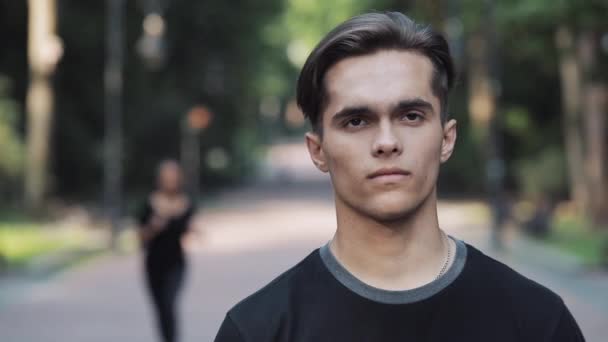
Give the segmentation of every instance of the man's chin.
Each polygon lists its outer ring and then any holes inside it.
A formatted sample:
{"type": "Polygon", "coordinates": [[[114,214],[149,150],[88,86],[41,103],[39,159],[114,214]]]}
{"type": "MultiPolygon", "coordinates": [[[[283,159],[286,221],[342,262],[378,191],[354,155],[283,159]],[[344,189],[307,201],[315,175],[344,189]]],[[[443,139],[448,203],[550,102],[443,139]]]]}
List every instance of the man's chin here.
{"type": "Polygon", "coordinates": [[[414,214],[420,207],[425,202],[410,194],[398,193],[390,193],[376,194],[376,196],[368,196],[366,202],[347,201],[343,201],[351,205],[346,205],[357,211],[360,215],[365,216],[379,222],[388,223],[406,220],[414,214]]]}
{"type": "Polygon", "coordinates": [[[368,216],[379,222],[387,222],[387,223],[405,220],[413,214],[415,210],[416,206],[405,205],[397,206],[393,205],[389,206],[381,206],[369,209],[367,213],[368,216]]]}

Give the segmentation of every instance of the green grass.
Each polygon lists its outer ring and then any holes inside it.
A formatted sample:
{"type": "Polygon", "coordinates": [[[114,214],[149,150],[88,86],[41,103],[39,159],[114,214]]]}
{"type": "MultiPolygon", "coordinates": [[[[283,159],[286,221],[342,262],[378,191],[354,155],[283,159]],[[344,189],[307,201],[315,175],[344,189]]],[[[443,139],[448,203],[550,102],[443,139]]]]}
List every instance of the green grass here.
{"type": "Polygon", "coordinates": [[[0,222],[0,255],[8,265],[10,267],[21,266],[27,263],[33,258],[52,252],[75,249],[82,244],[84,237],[81,233],[59,229],[52,227],[45,226],[35,222],[29,222],[25,220],[12,220],[9,222],[0,222]]]}
{"type": "Polygon", "coordinates": [[[581,219],[571,217],[567,218],[556,219],[552,231],[548,237],[547,242],[563,250],[573,254],[581,258],[584,263],[591,266],[598,266],[607,261],[602,259],[602,251],[608,243],[608,229],[593,229],[591,224],[581,219]]]}

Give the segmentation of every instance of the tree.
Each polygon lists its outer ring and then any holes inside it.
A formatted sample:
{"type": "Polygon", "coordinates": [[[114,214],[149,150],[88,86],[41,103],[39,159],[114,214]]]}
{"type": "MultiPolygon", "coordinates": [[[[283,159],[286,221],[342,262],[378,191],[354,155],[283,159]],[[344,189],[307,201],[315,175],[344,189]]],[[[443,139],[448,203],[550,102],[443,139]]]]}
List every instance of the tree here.
{"type": "Polygon", "coordinates": [[[28,53],[30,65],[30,82],[26,104],[26,110],[28,114],[27,127],[27,163],[25,179],[25,197],[26,205],[31,209],[39,209],[46,194],[48,186],[47,176],[50,148],[50,142],[53,106],[53,92],[50,79],[62,52],[61,42],[55,33],[56,27],[56,0],[29,0],[29,36],[28,53]]]}
{"type": "MultiPolygon", "coordinates": [[[[515,2],[504,8],[503,20],[511,25],[523,23],[532,26],[541,26],[551,28],[558,53],[561,88],[563,131],[570,183],[570,194],[581,213],[592,218],[598,226],[608,222],[608,152],[606,147],[608,143],[608,126],[606,118],[608,114],[608,81],[607,54],[601,50],[601,40],[608,30],[604,14],[608,9],[608,3],[600,0],[594,0],[582,2],[571,0],[552,1],[546,0],[522,1],[515,2]]],[[[546,56],[538,55],[540,64],[546,56]]]]}

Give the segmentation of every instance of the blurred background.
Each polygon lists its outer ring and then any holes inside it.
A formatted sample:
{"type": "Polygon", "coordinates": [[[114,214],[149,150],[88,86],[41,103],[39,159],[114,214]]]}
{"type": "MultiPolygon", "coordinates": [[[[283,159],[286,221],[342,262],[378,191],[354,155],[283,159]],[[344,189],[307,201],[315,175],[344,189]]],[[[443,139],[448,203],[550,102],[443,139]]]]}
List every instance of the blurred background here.
{"type": "Polygon", "coordinates": [[[154,341],[153,318],[144,292],[132,216],[154,185],[156,165],[165,158],[176,158],[184,165],[188,192],[198,199],[197,226],[203,233],[203,240],[190,247],[192,266],[180,309],[185,341],[212,340],[228,308],[331,238],[335,223],[329,180],[313,168],[303,143],[303,133],[309,129],[294,101],[296,77],[309,52],[325,33],[343,20],[369,10],[399,10],[446,33],[459,70],[458,83],[450,98],[450,114],[458,120],[459,135],[455,153],[440,175],[440,222],[443,228],[560,294],[571,308],[589,341],[600,341],[608,335],[608,138],[608,0],[237,0],[0,0],[0,267],[0,338],[4,341],[154,341]]]}

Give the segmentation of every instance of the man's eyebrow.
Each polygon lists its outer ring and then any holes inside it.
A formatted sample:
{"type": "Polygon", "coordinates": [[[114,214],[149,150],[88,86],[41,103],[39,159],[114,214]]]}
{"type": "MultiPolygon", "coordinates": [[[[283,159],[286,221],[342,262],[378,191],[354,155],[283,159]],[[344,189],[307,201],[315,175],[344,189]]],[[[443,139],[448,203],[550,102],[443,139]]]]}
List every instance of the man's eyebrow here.
{"type": "Polygon", "coordinates": [[[401,111],[409,109],[422,109],[429,110],[433,112],[434,112],[432,104],[429,102],[420,98],[414,98],[412,99],[408,99],[400,101],[393,108],[393,112],[397,111],[401,111]]]}
{"type": "Polygon", "coordinates": [[[336,113],[332,116],[332,122],[338,122],[353,116],[364,115],[370,114],[372,112],[370,108],[366,106],[358,106],[356,107],[346,107],[342,109],[336,113]]]}
{"type": "MultiPolygon", "coordinates": [[[[363,105],[361,106],[346,107],[337,112],[332,116],[331,121],[334,122],[339,122],[346,119],[354,116],[369,115],[375,112],[368,106],[363,105]]],[[[413,98],[399,101],[397,104],[393,106],[391,112],[397,112],[406,110],[411,109],[415,109],[428,110],[433,112],[433,107],[431,103],[427,101],[420,98],[413,98]]]]}

